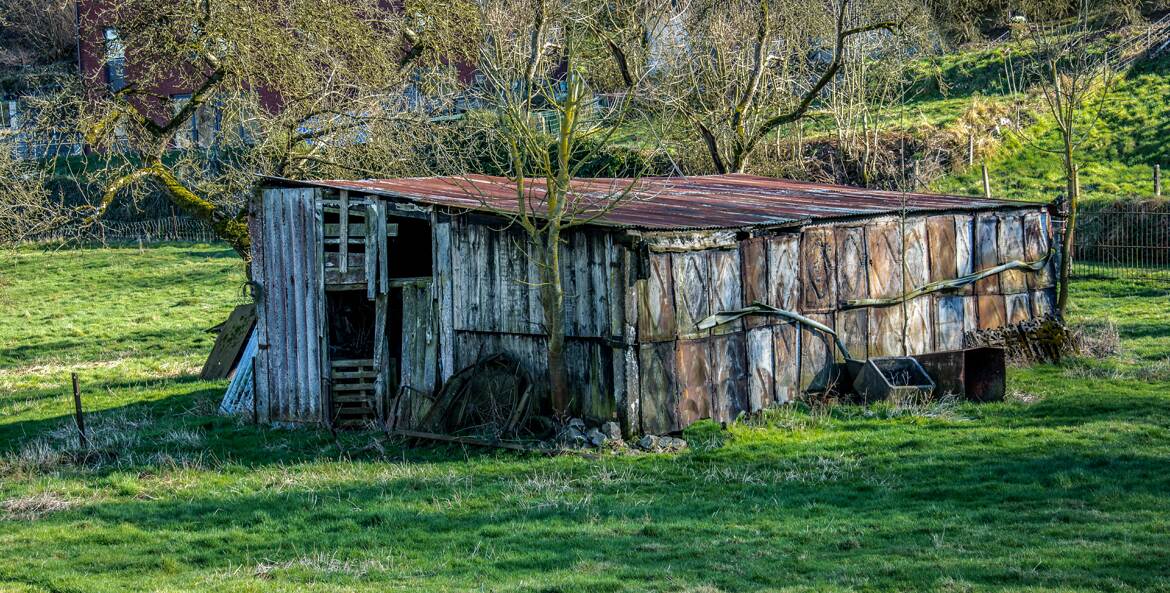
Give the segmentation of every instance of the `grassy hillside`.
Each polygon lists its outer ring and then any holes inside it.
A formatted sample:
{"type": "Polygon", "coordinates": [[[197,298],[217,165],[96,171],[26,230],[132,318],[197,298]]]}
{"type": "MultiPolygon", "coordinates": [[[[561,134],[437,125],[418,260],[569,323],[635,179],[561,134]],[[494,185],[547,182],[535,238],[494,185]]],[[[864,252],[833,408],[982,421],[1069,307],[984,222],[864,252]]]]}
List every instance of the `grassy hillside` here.
{"type": "Polygon", "coordinates": [[[348,433],[336,442],[325,432],[268,430],[213,415],[223,384],[192,379],[211,340],[201,329],[220,320],[239,297],[240,265],[220,247],[183,245],[146,250],[24,251],[0,265],[7,286],[0,324],[0,591],[689,591],[1170,591],[1170,308],[1159,287],[1087,282],[1076,285],[1074,314],[1079,320],[1115,321],[1125,342],[1122,357],[1011,371],[1009,402],[986,405],[940,403],[918,408],[784,408],[722,433],[710,424],[687,433],[696,447],[682,454],[543,458],[451,448],[404,449],[374,434],[348,433]],[[81,455],[68,418],[67,372],[81,371],[95,449],[81,455]]]}
{"type": "MultiPolygon", "coordinates": [[[[1121,198],[1148,198],[1153,196],[1152,168],[1155,163],[1170,169],[1170,101],[1170,55],[1140,64],[1118,79],[1106,102],[1099,122],[1080,153],[1082,189],[1086,202],[1105,201],[1121,198]]],[[[1010,137],[988,162],[996,195],[1017,199],[1050,200],[1064,191],[1063,171],[1059,155],[1045,149],[1055,146],[1059,138],[1050,118],[1037,106],[1038,121],[1020,137],[1010,137]]],[[[981,172],[977,167],[940,181],[934,188],[939,191],[977,194],[982,192],[981,172]]],[[[1170,171],[1165,185],[1170,189],[1170,171]]]]}

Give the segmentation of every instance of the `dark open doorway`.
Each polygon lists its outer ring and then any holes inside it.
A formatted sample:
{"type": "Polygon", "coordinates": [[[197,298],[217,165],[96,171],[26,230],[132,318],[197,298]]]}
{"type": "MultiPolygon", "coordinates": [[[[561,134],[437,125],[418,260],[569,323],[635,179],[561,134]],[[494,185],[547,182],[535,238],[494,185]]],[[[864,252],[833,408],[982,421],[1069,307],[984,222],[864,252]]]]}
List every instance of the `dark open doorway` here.
{"type": "MultiPolygon", "coordinates": [[[[372,422],[385,420],[389,405],[397,392],[402,371],[404,328],[413,328],[417,325],[413,319],[404,319],[404,314],[413,317],[415,308],[404,313],[403,285],[414,286],[421,278],[429,282],[432,273],[431,224],[423,219],[388,216],[386,222],[387,234],[383,262],[389,281],[388,286],[380,286],[372,300],[364,282],[336,286],[326,293],[326,321],[329,370],[330,415],[333,425],[339,427],[366,427],[372,422]]],[[[372,223],[362,228],[376,228],[372,223]]]]}

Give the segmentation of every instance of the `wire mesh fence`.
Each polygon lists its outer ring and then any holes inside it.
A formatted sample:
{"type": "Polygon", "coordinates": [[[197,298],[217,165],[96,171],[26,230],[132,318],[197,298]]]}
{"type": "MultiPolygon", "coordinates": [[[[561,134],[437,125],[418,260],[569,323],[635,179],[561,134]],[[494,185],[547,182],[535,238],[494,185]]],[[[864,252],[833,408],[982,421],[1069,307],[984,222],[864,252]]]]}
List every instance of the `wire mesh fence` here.
{"type": "Polygon", "coordinates": [[[1100,209],[1082,211],[1078,218],[1074,249],[1073,270],[1074,275],[1130,279],[1148,279],[1165,281],[1170,290],[1170,200],[1116,202],[1100,209]]]}

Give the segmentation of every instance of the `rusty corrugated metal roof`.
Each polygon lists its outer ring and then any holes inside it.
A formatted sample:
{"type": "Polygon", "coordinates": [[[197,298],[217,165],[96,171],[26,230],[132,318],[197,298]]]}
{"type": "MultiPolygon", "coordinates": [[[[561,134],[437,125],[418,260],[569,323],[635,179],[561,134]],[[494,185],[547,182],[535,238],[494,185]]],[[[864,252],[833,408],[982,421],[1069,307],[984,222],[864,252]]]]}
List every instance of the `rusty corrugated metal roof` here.
{"type": "MultiPolygon", "coordinates": [[[[574,180],[571,199],[582,218],[596,217],[594,224],[655,230],[747,228],[901,212],[904,208],[911,213],[945,210],[981,210],[1040,205],[982,198],[899,192],[778,179],[739,174],[683,177],[648,177],[637,180],[595,178],[574,180]],[[616,196],[623,196],[618,206],[612,206],[616,196]]],[[[406,200],[417,203],[480,211],[517,213],[516,184],[503,177],[470,175],[453,177],[407,178],[372,180],[329,180],[285,183],[333,188],[406,200]]],[[[544,179],[527,180],[526,203],[538,214],[544,208],[545,188],[544,179]]]]}

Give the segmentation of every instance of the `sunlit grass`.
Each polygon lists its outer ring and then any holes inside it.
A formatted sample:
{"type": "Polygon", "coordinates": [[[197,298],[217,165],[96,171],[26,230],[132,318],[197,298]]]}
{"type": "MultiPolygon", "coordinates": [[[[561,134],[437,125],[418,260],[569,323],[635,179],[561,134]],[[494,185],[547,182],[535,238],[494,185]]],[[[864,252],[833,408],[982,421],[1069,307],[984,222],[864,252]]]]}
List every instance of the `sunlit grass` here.
{"type": "Polygon", "coordinates": [[[1123,338],[1122,354],[1109,361],[1078,361],[1010,371],[1010,401],[983,405],[944,401],[917,409],[787,406],[728,428],[703,422],[685,435],[695,446],[684,454],[546,458],[459,448],[405,449],[378,434],[272,430],[213,414],[224,384],[192,380],[212,339],[201,330],[220,321],[239,299],[242,266],[212,246],[168,246],[140,253],[137,249],[23,252],[0,268],[7,282],[0,321],[0,529],[0,591],[691,591],[1170,591],[1170,378],[1141,371],[1170,357],[1170,300],[1158,283],[1086,281],[1076,285],[1073,314],[1077,320],[1111,320],[1123,338]],[[71,368],[83,373],[92,443],[83,451],[72,428],[66,382],[71,368]]]}
{"type": "MultiPolygon", "coordinates": [[[[1131,197],[1150,198],[1154,196],[1153,165],[1170,166],[1170,144],[1165,140],[1170,134],[1170,56],[1140,64],[1116,82],[1101,111],[1101,119],[1091,128],[1092,132],[1075,158],[1080,165],[1082,194],[1086,202],[1104,202],[1131,197]]],[[[1022,135],[1008,139],[988,163],[991,174],[993,193],[999,197],[1040,201],[1049,201],[1064,193],[1066,184],[1061,157],[1058,151],[1058,133],[1049,117],[1045,117],[1041,107],[1037,107],[1038,122],[1022,135]]],[[[954,176],[942,179],[935,187],[938,191],[973,194],[983,193],[981,169],[977,166],[954,176]]],[[[1164,184],[1170,194],[1170,171],[1164,184]]],[[[1096,108],[1094,103],[1086,113],[1092,113],[1096,108]]]]}

